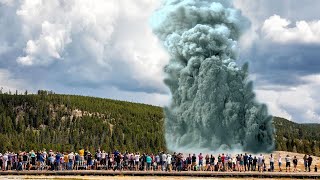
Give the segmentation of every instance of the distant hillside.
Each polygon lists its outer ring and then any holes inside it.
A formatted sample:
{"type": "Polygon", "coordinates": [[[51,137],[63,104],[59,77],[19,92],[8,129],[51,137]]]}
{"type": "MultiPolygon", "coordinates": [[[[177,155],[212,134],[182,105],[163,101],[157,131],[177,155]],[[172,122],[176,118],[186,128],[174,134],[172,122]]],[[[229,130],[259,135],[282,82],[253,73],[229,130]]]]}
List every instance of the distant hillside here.
{"type": "Polygon", "coordinates": [[[60,150],[72,150],[89,147],[92,150],[100,146],[104,149],[109,151],[115,149],[133,151],[139,150],[148,152],[161,150],[165,150],[165,143],[163,135],[163,113],[162,108],[148,105],[120,101],[98,98],[68,95],[62,95],[52,94],[45,91],[39,91],[38,95],[16,95],[0,94],[0,152],[7,150],[20,150],[41,149],[43,148],[60,150]]]}
{"type": "Polygon", "coordinates": [[[283,118],[278,117],[274,117],[274,123],[276,130],[276,149],[279,150],[287,151],[304,153],[318,155],[319,157],[320,153],[319,149],[320,143],[320,124],[298,124],[290,121],[283,118]]]}
{"type": "MultiPolygon", "coordinates": [[[[37,150],[42,148],[51,149],[55,149],[60,151],[75,150],[88,147],[92,150],[100,146],[100,147],[109,151],[116,149],[120,150],[153,152],[166,149],[163,130],[163,113],[162,108],[154,106],[142,104],[98,98],[70,95],[61,95],[55,94],[45,91],[39,91],[37,95],[20,95],[0,94],[0,152],[7,150],[28,150],[33,149],[37,150]]],[[[274,122],[276,129],[276,149],[281,150],[319,155],[320,129],[320,124],[297,124],[282,118],[275,117],[274,122]]]]}

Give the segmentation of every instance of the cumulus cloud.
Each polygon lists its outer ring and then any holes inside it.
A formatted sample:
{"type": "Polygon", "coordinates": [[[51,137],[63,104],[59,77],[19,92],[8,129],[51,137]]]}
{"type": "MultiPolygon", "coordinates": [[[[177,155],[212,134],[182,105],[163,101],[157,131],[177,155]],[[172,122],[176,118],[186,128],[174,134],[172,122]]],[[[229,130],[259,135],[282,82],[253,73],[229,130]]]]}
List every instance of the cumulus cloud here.
{"type": "Polygon", "coordinates": [[[24,90],[24,86],[26,85],[22,79],[16,79],[11,73],[11,72],[6,69],[4,69],[0,68],[0,88],[2,92],[14,91],[16,90],[20,91],[20,92],[24,90]]]}
{"type": "MultiPolygon", "coordinates": [[[[59,60],[66,56],[67,56],[66,49],[68,45],[72,46],[72,38],[78,38],[83,39],[83,43],[89,43],[87,44],[82,44],[84,48],[92,44],[96,43],[96,52],[91,52],[99,54],[99,50],[107,46],[111,39],[118,13],[118,3],[115,1],[105,1],[101,0],[89,1],[81,0],[77,1],[73,0],[67,1],[54,0],[50,1],[36,0],[24,0],[16,11],[17,16],[20,18],[23,25],[23,30],[24,36],[28,39],[25,50],[25,56],[19,57],[18,62],[24,65],[30,65],[47,64],[54,60],[59,60]]],[[[100,62],[104,61],[102,56],[97,56],[96,62],[100,62]]]]}
{"type": "Polygon", "coordinates": [[[57,60],[62,59],[60,54],[63,53],[64,49],[71,41],[70,37],[68,34],[68,30],[65,29],[66,27],[62,25],[52,24],[47,21],[44,21],[41,26],[42,26],[41,30],[42,30],[41,34],[37,40],[30,40],[27,42],[25,50],[26,56],[20,57],[17,59],[18,63],[25,65],[43,64],[47,64],[56,59],[57,60]]]}
{"type": "Polygon", "coordinates": [[[311,123],[320,123],[320,110],[318,104],[319,99],[317,94],[320,87],[320,74],[315,75],[309,75],[301,77],[301,81],[303,81],[306,83],[293,87],[284,86],[268,87],[263,86],[257,87],[257,95],[258,99],[264,101],[268,106],[270,110],[273,115],[282,117],[298,122],[311,123]]]}
{"type": "Polygon", "coordinates": [[[265,20],[264,23],[262,27],[262,31],[266,37],[267,38],[275,42],[284,43],[292,42],[303,43],[320,43],[320,20],[318,21],[309,21],[311,22],[303,21],[297,21],[295,25],[296,26],[290,27],[291,23],[291,21],[281,17],[277,15],[274,15],[265,20]]]}
{"type": "Polygon", "coordinates": [[[320,122],[319,117],[320,110],[317,103],[319,99],[316,93],[319,88],[316,76],[320,74],[318,58],[320,54],[318,50],[320,46],[319,25],[319,18],[317,14],[320,1],[307,0],[303,1],[295,0],[285,0],[281,1],[275,0],[258,0],[254,1],[248,0],[235,0],[235,6],[241,10],[245,16],[249,18],[252,24],[251,28],[242,39],[241,44],[241,51],[240,62],[249,61],[250,65],[251,73],[254,73],[253,79],[256,87],[257,98],[268,105],[271,114],[290,119],[296,122],[320,122]],[[304,10],[300,11],[303,5],[304,10]]]}
{"type": "Polygon", "coordinates": [[[168,94],[168,90],[163,83],[163,76],[162,69],[169,59],[162,49],[157,39],[153,34],[149,26],[149,17],[160,2],[153,0],[135,0],[131,1],[123,0],[94,0],[90,1],[84,0],[21,0],[17,1],[7,0],[0,0],[0,28],[4,30],[0,35],[0,67],[8,67],[15,76],[24,78],[38,84],[43,88],[56,87],[60,84],[70,88],[74,87],[83,88],[88,86],[95,89],[107,86],[124,91],[133,91],[145,93],[153,93],[168,94]]]}

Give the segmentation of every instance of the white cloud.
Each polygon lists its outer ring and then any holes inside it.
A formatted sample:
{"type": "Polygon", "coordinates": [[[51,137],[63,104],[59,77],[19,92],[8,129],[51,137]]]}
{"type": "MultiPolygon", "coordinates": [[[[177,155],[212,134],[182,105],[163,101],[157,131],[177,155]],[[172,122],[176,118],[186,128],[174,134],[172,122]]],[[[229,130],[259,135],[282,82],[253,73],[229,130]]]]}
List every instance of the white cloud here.
{"type": "Polygon", "coordinates": [[[14,0],[0,0],[0,4],[3,4],[11,6],[12,5],[14,0]]]}
{"type": "Polygon", "coordinates": [[[101,86],[108,85],[123,90],[147,92],[167,93],[168,91],[163,82],[163,67],[168,61],[168,57],[149,27],[149,18],[160,2],[156,0],[134,0],[130,1],[124,0],[52,0],[48,1],[42,0],[23,0],[17,1],[1,0],[0,13],[0,28],[5,30],[0,36],[0,56],[10,57],[10,64],[14,58],[18,68],[25,70],[34,69],[32,79],[45,84],[50,77],[50,82],[57,82],[73,86],[78,85],[84,86],[93,84],[101,86]],[[43,70],[47,70],[48,75],[43,74],[43,70]]]}
{"type": "Polygon", "coordinates": [[[23,57],[20,57],[16,60],[20,63],[24,65],[43,64],[47,64],[51,61],[55,59],[57,60],[62,59],[61,55],[66,47],[71,41],[69,33],[68,26],[63,25],[59,24],[52,24],[47,21],[44,21],[41,26],[42,33],[37,40],[29,40],[24,51],[27,55],[23,57]]]}
{"type": "Polygon", "coordinates": [[[283,107],[282,108],[280,103],[279,105],[279,100],[281,97],[281,96],[278,92],[271,90],[260,90],[258,89],[255,91],[257,95],[257,99],[261,102],[265,103],[268,106],[270,114],[271,114],[274,116],[282,117],[288,119],[288,120],[292,120],[292,115],[290,115],[283,107]]]}
{"type": "MultiPolygon", "coordinates": [[[[118,15],[118,3],[114,0],[109,1],[97,0],[93,1],[79,0],[62,1],[56,0],[47,1],[39,0],[24,0],[20,6],[16,13],[20,18],[23,25],[23,31],[24,35],[28,40],[24,51],[26,55],[18,58],[18,62],[24,65],[37,65],[48,64],[52,61],[62,59],[68,45],[72,45],[72,38],[80,38],[85,40],[83,46],[91,45],[90,42],[94,41],[98,43],[97,51],[99,51],[101,47],[104,48],[111,40],[111,36],[114,30],[115,23],[118,15]]],[[[97,57],[96,61],[99,62],[104,61],[102,56],[95,56],[97,57]]]]}
{"type": "Polygon", "coordinates": [[[303,21],[297,21],[294,27],[290,27],[291,23],[289,20],[282,18],[278,15],[274,15],[265,20],[264,23],[262,27],[262,31],[267,39],[269,39],[275,42],[282,43],[294,42],[299,43],[320,43],[320,20],[318,21],[309,21],[311,22],[303,21]]]}
{"type": "Polygon", "coordinates": [[[25,83],[22,79],[17,79],[12,76],[11,72],[6,69],[0,69],[0,88],[2,92],[9,92],[7,91],[15,92],[15,90],[17,90],[21,92],[23,91],[26,84],[25,83]]]}
{"type": "Polygon", "coordinates": [[[320,123],[320,112],[318,106],[318,90],[320,87],[320,75],[310,75],[302,77],[300,79],[306,83],[293,87],[284,86],[282,87],[257,87],[256,91],[258,100],[265,102],[267,104],[272,115],[283,117],[297,122],[314,123],[320,123]]]}

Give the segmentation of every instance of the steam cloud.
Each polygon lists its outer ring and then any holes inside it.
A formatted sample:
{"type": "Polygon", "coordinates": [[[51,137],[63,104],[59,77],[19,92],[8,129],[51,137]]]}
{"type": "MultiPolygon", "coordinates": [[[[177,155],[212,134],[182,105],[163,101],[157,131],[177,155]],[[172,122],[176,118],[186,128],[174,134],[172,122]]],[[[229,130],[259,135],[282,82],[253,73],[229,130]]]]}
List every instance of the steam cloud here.
{"type": "Polygon", "coordinates": [[[171,58],[169,64],[164,68],[167,75],[165,82],[172,94],[172,102],[165,110],[165,135],[168,149],[173,151],[184,149],[203,149],[212,150],[223,149],[227,150],[238,149],[252,152],[271,151],[274,147],[274,129],[272,123],[272,118],[268,113],[266,105],[260,104],[256,101],[252,82],[247,81],[248,73],[248,65],[246,64],[241,68],[237,67],[235,61],[238,49],[237,42],[242,32],[249,24],[239,11],[232,8],[230,1],[197,0],[166,0],[161,8],[157,10],[152,18],[152,24],[154,32],[163,43],[171,58]]]}

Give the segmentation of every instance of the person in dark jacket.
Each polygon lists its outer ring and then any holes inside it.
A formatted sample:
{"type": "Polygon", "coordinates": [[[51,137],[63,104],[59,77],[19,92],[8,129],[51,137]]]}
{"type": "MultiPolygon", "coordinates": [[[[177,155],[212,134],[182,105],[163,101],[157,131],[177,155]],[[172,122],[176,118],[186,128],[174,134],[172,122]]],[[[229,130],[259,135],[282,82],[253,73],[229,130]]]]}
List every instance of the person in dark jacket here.
{"type": "Polygon", "coordinates": [[[312,159],[311,155],[309,155],[308,160],[308,171],[311,172],[311,167],[313,159],[312,159]]]}

